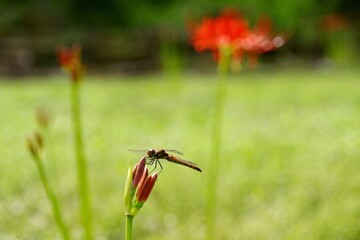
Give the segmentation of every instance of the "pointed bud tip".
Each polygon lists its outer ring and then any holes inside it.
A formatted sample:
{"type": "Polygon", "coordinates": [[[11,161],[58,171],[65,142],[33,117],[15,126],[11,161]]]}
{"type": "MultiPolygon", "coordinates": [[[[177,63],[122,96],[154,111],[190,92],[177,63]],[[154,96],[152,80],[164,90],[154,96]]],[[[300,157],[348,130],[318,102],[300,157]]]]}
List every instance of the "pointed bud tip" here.
{"type": "Polygon", "coordinates": [[[134,166],[132,176],[132,181],[134,181],[134,179],[137,173],[139,168],[139,164],[138,163],[134,166]]]}
{"type": "Polygon", "coordinates": [[[28,137],[26,141],[27,141],[27,146],[30,152],[33,156],[36,156],[37,154],[37,148],[35,146],[33,141],[31,137],[28,137]]]}
{"type": "Polygon", "coordinates": [[[133,180],[132,184],[133,188],[137,188],[139,184],[141,185],[142,180],[148,176],[148,171],[146,167],[145,166],[146,162],[146,158],[142,158],[139,163],[137,163],[134,169],[133,176],[133,180]],[[136,167],[136,172],[135,170],[136,167]]]}
{"type": "Polygon", "coordinates": [[[139,165],[144,166],[146,165],[146,157],[142,157],[139,163],[139,165]]]}
{"type": "Polygon", "coordinates": [[[150,176],[154,179],[155,182],[157,180],[158,174],[156,171],[155,173],[150,176]]]}

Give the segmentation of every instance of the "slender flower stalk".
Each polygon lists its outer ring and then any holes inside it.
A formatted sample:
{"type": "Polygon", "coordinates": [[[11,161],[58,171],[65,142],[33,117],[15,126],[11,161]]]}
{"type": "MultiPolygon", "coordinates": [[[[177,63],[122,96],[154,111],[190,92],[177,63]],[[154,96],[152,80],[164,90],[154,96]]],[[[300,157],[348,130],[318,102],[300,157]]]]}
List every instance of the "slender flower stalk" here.
{"type": "Polygon", "coordinates": [[[49,181],[46,174],[41,153],[43,146],[43,141],[42,137],[40,133],[35,133],[33,137],[27,139],[28,148],[34,161],[36,164],[39,176],[47,197],[51,206],[56,223],[60,231],[61,235],[64,240],[70,240],[71,238],[67,227],[64,222],[62,212],[57,197],[49,184],[49,181]]]}
{"type": "Polygon", "coordinates": [[[84,148],[83,144],[80,107],[79,89],[80,90],[79,82],[74,82],[72,85],[71,101],[72,103],[72,116],[74,131],[75,148],[76,152],[77,166],[77,171],[79,190],[80,197],[81,203],[80,211],[81,217],[85,232],[86,238],[88,240],[92,239],[92,217],[90,203],[89,189],[88,185],[87,166],[84,154],[84,148]]]}
{"type": "Polygon", "coordinates": [[[134,216],[128,215],[126,215],[126,223],[125,236],[125,240],[132,240],[132,236],[133,220],[134,216]]]}
{"type": "Polygon", "coordinates": [[[199,52],[209,50],[213,53],[214,58],[218,64],[217,69],[219,78],[216,91],[214,111],[211,140],[211,155],[209,163],[209,172],[207,184],[207,203],[206,207],[207,225],[207,231],[206,235],[208,240],[217,239],[215,234],[217,199],[217,193],[219,174],[219,166],[221,146],[221,135],[224,113],[224,109],[226,102],[228,83],[228,74],[231,66],[241,69],[240,65],[244,54],[248,56],[249,68],[255,68],[258,63],[258,55],[271,51],[280,47],[285,43],[285,37],[278,35],[274,37],[271,31],[272,27],[270,19],[265,17],[261,18],[254,30],[249,29],[247,21],[243,18],[235,10],[228,10],[221,13],[220,16],[213,18],[204,18],[201,23],[192,27],[191,32],[191,39],[195,50],[199,52]]]}
{"type": "Polygon", "coordinates": [[[222,132],[223,121],[224,115],[224,109],[226,102],[228,86],[228,74],[230,65],[231,57],[230,52],[226,49],[220,49],[221,58],[218,64],[218,73],[219,77],[217,85],[215,100],[215,106],[212,125],[211,148],[211,156],[209,164],[209,177],[207,183],[207,199],[208,199],[206,208],[207,214],[207,239],[216,239],[215,235],[215,229],[216,221],[215,223],[217,200],[217,193],[219,174],[219,168],[222,132]]]}
{"type": "Polygon", "coordinates": [[[125,232],[125,240],[132,240],[132,233],[133,219],[138,212],[147,200],[151,193],[157,179],[158,175],[156,172],[149,176],[148,174],[148,170],[145,165],[146,165],[146,159],[144,156],[135,166],[133,170],[131,165],[129,166],[125,188],[124,193],[124,200],[126,221],[125,232]]]}
{"type": "Polygon", "coordinates": [[[62,48],[58,49],[58,58],[61,66],[69,72],[71,80],[71,108],[74,133],[75,151],[76,155],[77,173],[80,202],[80,214],[85,234],[85,239],[89,240],[93,239],[92,232],[92,219],[91,202],[89,192],[89,188],[87,172],[87,166],[84,151],[84,147],[82,134],[81,115],[80,92],[82,78],[85,72],[85,69],[81,62],[81,48],[75,44],[72,48],[62,48]]]}
{"type": "Polygon", "coordinates": [[[192,34],[192,39],[195,50],[200,51],[208,50],[212,51],[214,58],[217,62],[218,80],[216,91],[214,111],[211,133],[211,157],[209,163],[209,173],[207,183],[206,226],[206,239],[217,239],[215,234],[217,199],[217,194],[219,174],[219,167],[221,144],[221,135],[228,84],[228,74],[231,61],[241,59],[242,55],[242,48],[238,47],[241,40],[249,33],[247,21],[242,18],[234,11],[226,11],[216,18],[206,18],[202,20],[201,24],[194,28],[192,34]]]}

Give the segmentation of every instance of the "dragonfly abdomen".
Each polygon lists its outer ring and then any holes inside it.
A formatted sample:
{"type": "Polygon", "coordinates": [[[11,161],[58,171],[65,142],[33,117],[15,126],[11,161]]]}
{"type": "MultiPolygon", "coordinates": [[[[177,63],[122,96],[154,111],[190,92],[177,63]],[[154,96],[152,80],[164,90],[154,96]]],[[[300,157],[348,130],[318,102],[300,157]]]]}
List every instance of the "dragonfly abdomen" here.
{"type": "Polygon", "coordinates": [[[184,161],[175,157],[171,155],[168,155],[165,159],[171,162],[185,166],[191,168],[200,172],[202,172],[201,169],[194,164],[192,164],[186,161],[184,161]]]}

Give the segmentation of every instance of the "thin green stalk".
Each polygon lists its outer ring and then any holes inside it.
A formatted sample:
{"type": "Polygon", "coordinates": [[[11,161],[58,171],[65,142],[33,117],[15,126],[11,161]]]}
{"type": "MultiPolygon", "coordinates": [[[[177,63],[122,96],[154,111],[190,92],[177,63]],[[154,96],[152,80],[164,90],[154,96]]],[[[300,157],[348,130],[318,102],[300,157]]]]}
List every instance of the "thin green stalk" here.
{"type": "Polygon", "coordinates": [[[125,240],[132,240],[132,230],[133,216],[129,215],[126,215],[126,221],[125,236],[125,240]]]}
{"type": "Polygon", "coordinates": [[[57,199],[56,196],[50,187],[48,183],[49,182],[45,173],[44,167],[42,161],[39,157],[35,157],[35,161],[37,166],[41,181],[45,190],[47,196],[51,205],[56,223],[57,224],[60,231],[63,239],[65,240],[69,240],[71,239],[69,233],[69,231],[63,220],[62,213],[57,199]]]}
{"type": "Polygon", "coordinates": [[[216,213],[217,197],[217,193],[219,173],[219,166],[221,143],[221,134],[223,121],[224,111],[224,107],[226,102],[227,90],[227,81],[229,69],[230,61],[230,56],[227,52],[223,52],[222,58],[218,65],[218,70],[219,78],[216,93],[215,106],[213,120],[211,142],[211,154],[209,166],[209,175],[207,185],[207,204],[206,208],[207,220],[207,240],[216,239],[215,232],[215,221],[216,213]]]}
{"type": "MultiPolygon", "coordinates": [[[[52,137],[48,128],[46,127],[41,127],[41,131],[43,138],[44,136],[44,141],[46,145],[46,158],[49,159],[54,160],[55,158],[55,154],[53,142],[52,137]]],[[[51,166],[52,178],[55,179],[55,188],[59,186],[59,179],[60,172],[59,174],[59,169],[57,161],[49,161],[49,166],[51,166]]]]}
{"type": "Polygon", "coordinates": [[[89,189],[88,185],[86,161],[85,161],[83,144],[81,123],[80,104],[79,92],[81,81],[72,81],[71,95],[72,109],[72,113],[74,132],[74,136],[76,156],[77,170],[78,183],[80,202],[80,214],[85,234],[85,239],[90,240],[92,239],[92,215],[90,205],[89,189]]]}

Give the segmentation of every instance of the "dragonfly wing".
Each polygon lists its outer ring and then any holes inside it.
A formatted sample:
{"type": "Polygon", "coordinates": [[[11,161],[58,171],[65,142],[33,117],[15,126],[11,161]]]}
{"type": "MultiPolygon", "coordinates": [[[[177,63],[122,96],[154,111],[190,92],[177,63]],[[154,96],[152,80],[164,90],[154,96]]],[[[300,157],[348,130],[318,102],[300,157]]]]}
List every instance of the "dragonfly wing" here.
{"type": "Polygon", "coordinates": [[[168,152],[172,152],[180,155],[185,155],[183,153],[175,149],[163,149],[168,152]]]}
{"type": "Polygon", "coordinates": [[[128,151],[140,153],[144,153],[148,152],[148,150],[144,150],[132,149],[127,149],[128,151]]]}

